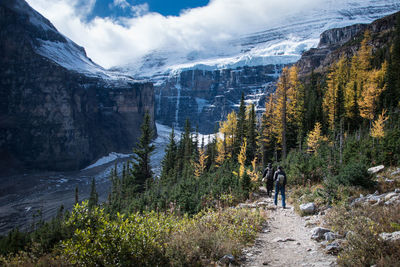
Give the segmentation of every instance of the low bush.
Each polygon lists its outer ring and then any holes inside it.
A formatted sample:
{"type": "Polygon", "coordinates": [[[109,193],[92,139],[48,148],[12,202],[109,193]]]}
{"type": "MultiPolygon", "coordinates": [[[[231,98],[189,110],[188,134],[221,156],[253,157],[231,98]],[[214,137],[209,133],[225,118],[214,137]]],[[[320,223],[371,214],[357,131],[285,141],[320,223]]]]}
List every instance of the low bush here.
{"type": "Polygon", "coordinates": [[[366,206],[350,208],[343,206],[336,206],[326,217],[326,222],[330,228],[346,236],[346,241],[343,248],[338,257],[338,263],[343,266],[370,266],[375,264],[378,266],[396,266],[400,261],[400,244],[389,244],[380,239],[379,234],[383,232],[389,232],[398,231],[400,223],[400,207],[370,206],[366,206]]]}
{"type": "Polygon", "coordinates": [[[180,217],[175,215],[151,212],[141,214],[137,213],[126,216],[118,214],[115,218],[111,219],[103,210],[97,207],[89,211],[87,206],[87,201],[80,205],[75,206],[66,225],[76,229],[71,239],[64,241],[62,246],[64,255],[72,264],[90,266],[94,265],[107,266],[116,266],[199,265],[202,259],[209,259],[216,260],[228,253],[237,255],[244,246],[252,242],[264,221],[262,214],[258,211],[230,208],[219,211],[204,211],[191,218],[187,216],[180,217]]]}

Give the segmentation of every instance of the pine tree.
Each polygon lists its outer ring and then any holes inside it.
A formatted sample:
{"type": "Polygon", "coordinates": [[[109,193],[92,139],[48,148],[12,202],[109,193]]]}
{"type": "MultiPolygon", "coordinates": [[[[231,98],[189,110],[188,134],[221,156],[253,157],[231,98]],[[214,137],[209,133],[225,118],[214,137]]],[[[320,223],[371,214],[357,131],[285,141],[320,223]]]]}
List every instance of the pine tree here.
{"type": "Polygon", "coordinates": [[[256,114],[255,109],[253,104],[250,104],[252,105],[248,106],[247,118],[246,123],[247,121],[247,138],[248,142],[247,153],[247,161],[248,165],[255,157],[257,152],[257,133],[256,118],[256,114]]]}
{"type": "Polygon", "coordinates": [[[77,185],[75,188],[75,204],[78,204],[79,202],[79,190],[77,185]]]}
{"type": "Polygon", "coordinates": [[[150,116],[147,112],[144,116],[143,122],[141,128],[141,136],[138,143],[136,147],[133,151],[134,153],[133,158],[134,160],[133,165],[132,174],[134,178],[135,185],[137,186],[136,190],[139,192],[143,192],[145,190],[147,183],[152,182],[152,173],[150,163],[150,154],[154,151],[155,147],[151,144],[153,135],[153,131],[151,127],[150,120],[150,116]]]}
{"type": "Polygon", "coordinates": [[[175,166],[175,162],[177,154],[177,146],[175,140],[175,132],[173,127],[170,135],[169,138],[169,143],[165,150],[165,154],[163,159],[162,162],[162,171],[161,175],[162,179],[166,177],[175,166]]]}
{"type": "Polygon", "coordinates": [[[246,136],[246,106],[244,100],[244,93],[242,92],[239,109],[237,116],[237,128],[235,144],[234,151],[235,154],[239,153],[243,140],[246,136]]]}
{"type": "Polygon", "coordinates": [[[97,206],[98,202],[98,194],[96,190],[96,187],[95,180],[96,179],[92,178],[91,188],[90,195],[89,199],[88,204],[89,209],[91,209],[96,206],[97,206]]]}

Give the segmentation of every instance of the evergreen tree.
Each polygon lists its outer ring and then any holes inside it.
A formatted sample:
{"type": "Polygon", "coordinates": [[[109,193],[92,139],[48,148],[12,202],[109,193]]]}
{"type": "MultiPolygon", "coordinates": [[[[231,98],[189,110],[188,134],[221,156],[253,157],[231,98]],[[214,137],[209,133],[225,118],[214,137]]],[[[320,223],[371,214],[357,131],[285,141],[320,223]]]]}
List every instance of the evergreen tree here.
{"type": "Polygon", "coordinates": [[[255,157],[257,152],[257,133],[256,118],[256,114],[255,109],[253,104],[250,104],[247,119],[247,144],[248,142],[247,149],[247,164],[251,163],[255,157]]]}
{"type": "Polygon", "coordinates": [[[177,151],[177,146],[175,140],[175,134],[174,129],[173,127],[169,138],[169,143],[165,150],[165,155],[162,161],[162,171],[161,176],[163,180],[170,172],[173,168],[174,170],[177,151]]]}
{"type": "Polygon", "coordinates": [[[136,147],[133,151],[134,153],[133,158],[134,160],[133,165],[132,174],[134,178],[134,182],[137,187],[137,192],[143,192],[152,180],[152,173],[150,163],[150,157],[155,148],[151,143],[153,135],[153,131],[151,127],[150,120],[150,116],[148,112],[145,113],[143,121],[141,128],[141,136],[138,143],[136,147]]]}
{"type": "Polygon", "coordinates": [[[79,203],[79,190],[77,185],[75,188],[75,204],[79,203]]]}
{"type": "Polygon", "coordinates": [[[90,195],[89,199],[88,204],[89,209],[91,209],[96,206],[98,205],[98,194],[96,190],[96,187],[95,180],[96,179],[92,178],[91,188],[90,195]]]}
{"type": "Polygon", "coordinates": [[[246,133],[246,108],[244,100],[244,93],[242,92],[239,109],[237,116],[237,120],[236,137],[234,148],[234,153],[235,155],[239,153],[244,137],[245,139],[246,133]]]}

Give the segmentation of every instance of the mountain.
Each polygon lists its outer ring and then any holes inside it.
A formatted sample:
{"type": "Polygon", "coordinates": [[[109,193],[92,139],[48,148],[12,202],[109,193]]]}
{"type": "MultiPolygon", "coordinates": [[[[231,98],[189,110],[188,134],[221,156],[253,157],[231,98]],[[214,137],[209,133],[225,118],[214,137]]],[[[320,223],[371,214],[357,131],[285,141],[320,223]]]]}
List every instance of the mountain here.
{"type": "Polygon", "coordinates": [[[110,152],[129,152],[140,134],[140,127],[144,113],[148,111],[154,119],[154,93],[152,83],[135,81],[132,77],[103,69],[87,57],[84,49],[59,33],[49,21],[34,10],[23,0],[0,1],[0,167],[3,175],[9,172],[35,169],[56,170],[72,170],[79,169],[96,159],[110,152]]]}
{"type": "Polygon", "coordinates": [[[352,38],[362,29],[362,25],[400,10],[400,2],[396,0],[358,0],[340,1],[327,0],[323,7],[317,5],[314,9],[298,12],[294,11],[271,24],[265,30],[243,36],[224,45],[204,51],[181,52],[177,51],[154,51],[136,63],[123,66],[118,69],[127,73],[148,78],[155,83],[156,107],[156,119],[161,123],[183,127],[185,119],[189,118],[194,125],[199,125],[200,132],[209,133],[213,131],[215,123],[224,118],[232,110],[236,109],[239,103],[241,92],[245,93],[247,103],[254,103],[259,113],[263,111],[265,95],[274,90],[274,85],[281,70],[285,65],[295,63],[305,51],[317,47],[320,39],[320,34],[330,29],[340,28],[356,24],[360,25],[351,28],[346,38],[352,38]]]}

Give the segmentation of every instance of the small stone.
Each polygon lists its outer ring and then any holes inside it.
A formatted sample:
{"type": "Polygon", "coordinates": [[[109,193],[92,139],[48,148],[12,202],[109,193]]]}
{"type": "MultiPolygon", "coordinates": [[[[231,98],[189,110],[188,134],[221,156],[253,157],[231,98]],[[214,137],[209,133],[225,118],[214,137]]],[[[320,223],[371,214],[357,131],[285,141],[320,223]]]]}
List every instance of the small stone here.
{"type": "Polygon", "coordinates": [[[297,242],[297,245],[301,245],[301,243],[299,242],[297,242]]]}
{"type": "Polygon", "coordinates": [[[230,263],[234,262],[235,260],[234,256],[230,254],[228,254],[224,256],[218,261],[223,265],[228,265],[230,263]]]}
{"type": "Polygon", "coordinates": [[[396,188],[394,192],[396,193],[400,193],[400,188],[396,188]]]}
{"type": "Polygon", "coordinates": [[[316,208],[315,204],[311,202],[309,203],[300,205],[300,211],[304,214],[313,214],[315,212],[316,208]]]}
{"type": "Polygon", "coordinates": [[[320,227],[316,227],[311,230],[312,235],[311,238],[312,239],[313,239],[318,241],[323,239],[324,238],[324,234],[328,232],[332,232],[330,230],[325,228],[320,227]]]}
{"type": "Polygon", "coordinates": [[[391,173],[391,176],[395,176],[400,174],[400,168],[397,168],[397,170],[391,173]]]}
{"type": "Polygon", "coordinates": [[[308,248],[307,251],[308,252],[312,251],[312,249],[310,248],[308,248]]]}
{"type": "Polygon", "coordinates": [[[388,194],[385,196],[385,201],[387,201],[391,199],[392,197],[397,196],[397,193],[393,192],[388,194]]]}
{"type": "Polygon", "coordinates": [[[332,242],[331,244],[327,245],[325,251],[328,253],[333,254],[337,254],[341,248],[340,247],[339,243],[337,242],[332,242]]]}
{"type": "Polygon", "coordinates": [[[324,235],[325,240],[327,241],[331,241],[336,239],[337,238],[336,234],[335,234],[331,232],[326,232],[324,235]]]}
{"type": "Polygon", "coordinates": [[[391,179],[386,178],[385,181],[385,182],[391,184],[389,183],[394,183],[394,181],[395,180],[391,179]]]}
{"type": "Polygon", "coordinates": [[[263,265],[269,265],[269,262],[265,261],[264,263],[263,261],[263,265]]]}

